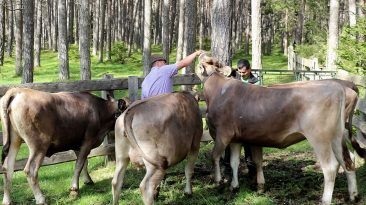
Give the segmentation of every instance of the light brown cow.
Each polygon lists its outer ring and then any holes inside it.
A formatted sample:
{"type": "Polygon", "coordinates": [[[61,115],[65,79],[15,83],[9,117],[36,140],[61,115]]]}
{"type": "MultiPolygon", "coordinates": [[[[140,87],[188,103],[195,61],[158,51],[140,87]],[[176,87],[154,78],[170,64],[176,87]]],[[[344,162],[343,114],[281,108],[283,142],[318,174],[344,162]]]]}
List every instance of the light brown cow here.
{"type": "Polygon", "coordinates": [[[55,93],[48,93],[25,88],[12,88],[1,98],[0,103],[1,108],[0,110],[3,133],[4,146],[2,152],[2,160],[4,172],[4,189],[3,204],[11,204],[11,183],[16,155],[23,140],[29,148],[29,157],[24,170],[29,184],[32,189],[37,204],[45,204],[45,198],[41,191],[38,181],[38,171],[45,156],[50,156],[57,152],[70,150],[74,150],[78,153],[71,186],[71,191],[77,194],[79,187],[79,177],[83,167],[85,165],[86,182],[93,183],[87,172],[87,157],[91,149],[100,145],[107,131],[112,130],[116,121],[115,114],[122,112],[126,107],[126,102],[123,100],[116,101],[111,98],[105,100],[89,93],[69,93],[65,92],[55,93]]]}
{"type": "Polygon", "coordinates": [[[194,163],[197,157],[203,130],[201,115],[199,111],[198,103],[192,95],[186,92],[180,92],[178,93],[165,94],[136,102],[129,107],[117,120],[115,128],[116,162],[116,169],[112,182],[113,204],[118,204],[119,197],[123,180],[127,166],[130,160],[133,163],[140,165],[144,164],[146,169],[146,175],[140,184],[140,188],[143,198],[144,204],[153,204],[154,197],[157,193],[157,187],[164,176],[167,168],[177,164],[187,157],[187,162],[185,172],[187,182],[185,189],[185,194],[192,194],[192,189],[191,180],[193,173],[194,163]]]}
{"type": "MultiPolygon", "coordinates": [[[[219,72],[227,74],[231,73],[231,68],[216,66],[212,58],[201,56],[201,62],[199,66],[199,74],[204,83],[204,94],[207,105],[207,117],[210,134],[215,140],[213,155],[215,170],[215,180],[218,184],[222,181],[219,165],[219,159],[227,145],[231,144],[231,156],[230,163],[233,170],[233,179],[230,187],[234,189],[239,186],[237,178],[237,172],[239,161],[239,150],[242,142],[254,146],[284,148],[303,140],[307,139],[318,157],[324,176],[324,190],[322,200],[323,204],[330,204],[332,196],[336,174],[340,164],[344,168],[347,176],[349,192],[351,201],[355,200],[358,195],[354,165],[350,158],[349,153],[344,141],[343,134],[345,122],[345,102],[346,94],[343,86],[334,81],[309,83],[299,87],[275,88],[263,87],[242,83],[236,80],[227,78],[219,72]]],[[[253,159],[257,165],[257,170],[262,168],[262,157],[261,148],[253,151],[253,159]]],[[[258,184],[264,184],[263,170],[259,170],[257,177],[258,184]]]]}

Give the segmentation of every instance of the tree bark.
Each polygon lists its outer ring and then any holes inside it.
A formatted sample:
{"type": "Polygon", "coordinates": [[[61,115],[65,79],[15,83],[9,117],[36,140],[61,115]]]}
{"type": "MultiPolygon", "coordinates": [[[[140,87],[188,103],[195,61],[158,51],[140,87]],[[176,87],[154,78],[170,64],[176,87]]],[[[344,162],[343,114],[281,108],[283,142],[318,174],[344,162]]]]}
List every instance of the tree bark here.
{"type": "Polygon", "coordinates": [[[79,32],[80,36],[79,38],[80,46],[79,44],[80,52],[80,76],[81,80],[90,80],[91,78],[91,72],[90,65],[91,67],[90,54],[90,34],[89,36],[90,30],[90,22],[89,7],[89,3],[87,0],[84,0],[80,1],[80,19],[79,32]]]}
{"type": "Polygon", "coordinates": [[[106,33],[106,52],[106,60],[110,61],[111,59],[111,50],[112,32],[111,28],[112,20],[112,13],[111,15],[112,9],[112,3],[114,2],[108,1],[107,4],[107,16],[106,33]]]}
{"type": "Polygon", "coordinates": [[[16,8],[15,15],[15,30],[16,50],[16,60],[15,64],[16,64],[15,68],[15,72],[17,76],[21,76],[23,71],[23,64],[22,66],[23,60],[23,24],[22,4],[22,0],[17,0],[15,8],[16,8]]]}
{"type": "Polygon", "coordinates": [[[33,54],[34,54],[34,12],[35,5],[34,4],[34,0],[23,0],[23,12],[24,10],[23,16],[24,28],[23,32],[24,40],[23,56],[24,60],[23,69],[22,83],[29,83],[33,82],[33,76],[34,58],[33,54]]]}
{"type": "Polygon", "coordinates": [[[58,25],[59,27],[58,32],[59,30],[58,39],[58,43],[59,49],[58,47],[59,69],[60,73],[59,76],[60,80],[67,80],[70,78],[69,69],[69,61],[68,50],[67,29],[67,19],[66,4],[66,0],[58,0],[58,25]]]}
{"type": "Polygon", "coordinates": [[[93,19],[94,17],[93,26],[93,50],[92,52],[93,56],[96,56],[98,51],[99,33],[99,24],[100,4],[100,0],[95,0],[94,5],[94,10],[93,19]]]}
{"type": "Polygon", "coordinates": [[[52,32],[52,4],[51,0],[47,0],[47,25],[48,35],[48,39],[49,49],[52,49],[53,45],[54,41],[53,43],[52,32]]]}
{"type": "Polygon", "coordinates": [[[211,20],[212,30],[211,37],[212,41],[211,42],[211,46],[212,56],[218,59],[225,65],[231,66],[231,25],[232,21],[231,17],[232,5],[232,1],[213,0],[212,11],[211,9],[211,14],[216,14],[211,16],[211,20]]]}
{"type": "Polygon", "coordinates": [[[9,11],[8,20],[9,24],[8,29],[8,40],[7,49],[7,53],[9,57],[12,57],[13,48],[14,34],[14,11],[13,1],[8,1],[9,7],[8,13],[9,11]]]}
{"type": "MultiPolygon", "coordinates": [[[[74,40],[75,45],[78,45],[79,43],[79,9],[81,2],[79,4],[75,4],[74,7],[75,7],[74,10],[74,21],[75,31],[74,40]]],[[[87,0],[85,1],[89,3],[89,0],[87,0]]],[[[89,10],[88,11],[89,13],[89,10]]]]}
{"type": "Polygon", "coordinates": [[[261,53],[261,8],[260,1],[255,0],[251,0],[251,10],[252,18],[251,22],[252,28],[252,68],[257,69],[262,69],[261,53]]]}
{"type": "MultiPolygon", "coordinates": [[[[58,26],[58,0],[53,0],[53,8],[54,6],[53,13],[52,27],[53,29],[53,50],[56,51],[58,50],[58,35],[59,31],[58,26]]],[[[65,28],[63,29],[66,29],[66,25],[65,28]]],[[[66,19],[66,16],[65,17],[66,19]]]]}
{"type": "Polygon", "coordinates": [[[170,0],[163,0],[162,15],[162,27],[163,51],[163,55],[167,62],[169,62],[170,44],[169,46],[170,38],[169,40],[170,34],[170,27],[169,23],[170,21],[169,16],[170,0]]]}
{"type": "Polygon", "coordinates": [[[349,19],[350,23],[349,21],[351,27],[355,26],[356,24],[356,0],[349,0],[349,19]]]}
{"type": "Polygon", "coordinates": [[[74,35],[74,9],[75,5],[74,0],[68,0],[68,8],[67,6],[68,12],[68,30],[67,34],[68,36],[68,40],[70,44],[73,44],[75,42],[74,35]]]}
{"type": "Polygon", "coordinates": [[[326,69],[329,70],[336,70],[336,61],[337,57],[336,50],[338,46],[338,26],[339,6],[339,0],[330,0],[330,8],[329,25],[329,29],[327,45],[328,45],[327,52],[327,58],[326,69]]]}
{"type": "Polygon", "coordinates": [[[177,47],[176,62],[180,61],[182,59],[183,55],[184,36],[184,27],[185,21],[184,23],[185,17],[184,15],[185,11],[185,0],[180,0],[179,7],[179,19],[178,32],[177,47]]]}
{"type": "Polygon", "coordinates": [[[305,0],[301,0],[300,7],[298,14],[298,20],[296,30],[295,38],[295,42],[296,44],[300,44],[302,43],[303,31],[304,20],[305,8],[306,1],[305,0]]]}
{"type": "Polygon", "coordinates": [[[99,30],[99,56],[98,61],[99,63],[103,62],[104,46],[104,37],[105,37],[104,33],[105,19],[106,1],[104,0],[100,0],[100,18],[99,23],[100,21],[99,30]]]}
{"type": "Polygon", "coordinates": [[[41,51],[41,45],[42,27],[42,0],[38,0],[37,3],[37,15],[36,21],[37,19],[36,26],[35,36],[34,49],[34,66],[36,67],[40,67],[41,65],[40,61],[41,51]]]}
{"type": "Polygon", "coordinates": [[[245,36],[244,51],[244,55],[249,55],[250,45],[250,40],[251,22],[251,18],[249,14],[251,12],[250,5],[251,2],[249,1],[245,1],[244,4],[244,11],[246,11],[245,20],[245,36]]]}
{"type": "Polygon", "coordinates": [[[4,62],[5,44],[6,39],[5,30],[5,0],[0,0],[0,65],[2,66],[4,62]]]}
{"type": "Polygon", "coordinates": [[[151,45],[151,9],[152,11],[151,4],[151,0],[144,0],[144,29],[143,48],[143,56],[144,72],[144,76],[146,76],[150,71],[150,65],[151,45]]]}

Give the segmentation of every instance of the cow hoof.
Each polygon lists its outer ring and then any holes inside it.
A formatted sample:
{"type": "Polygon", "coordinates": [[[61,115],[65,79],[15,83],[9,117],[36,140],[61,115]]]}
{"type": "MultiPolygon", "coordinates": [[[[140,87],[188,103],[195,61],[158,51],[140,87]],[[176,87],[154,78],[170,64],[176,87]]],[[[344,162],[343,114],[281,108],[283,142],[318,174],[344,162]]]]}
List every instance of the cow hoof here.
{"type": "Polygon", "coordinates": [[[220,191],[224,190],[225,186],[225,184],[224,180],[220,180],[219,182],[216,182],[216,186],[218,190],[219,191],[220,191]]]}
{"type": "Polygon", "coordinates": [[[265,190],[264,185],[265,184],[258,184],[257,187],[257,193],[264,193],[265,190]]]}
{"type": "Polygon", "coordinates": [[[192,193],[184,192],[184,196],[188,198],[191,198],[192,197],[192,193]]]}
{"type": "Polygon", "coordinates": [[[349,199],[352,201],[350,202],[357,203],[361,200],[361,196],[357,194],[357,195],[354,196],[353,199],[349,199]]]}
{"type": "Polygon", "coordinates": [[[70,192],[69,197],[73,198],[77,198],[79,195],[79,194],[78,190],[70,190],[70,192]]]}
{"type": "Polygon", "coordinates": [[[94,185],[94,182],[92,181],[85,181],[84,184],[87,185],[94,185]]]}

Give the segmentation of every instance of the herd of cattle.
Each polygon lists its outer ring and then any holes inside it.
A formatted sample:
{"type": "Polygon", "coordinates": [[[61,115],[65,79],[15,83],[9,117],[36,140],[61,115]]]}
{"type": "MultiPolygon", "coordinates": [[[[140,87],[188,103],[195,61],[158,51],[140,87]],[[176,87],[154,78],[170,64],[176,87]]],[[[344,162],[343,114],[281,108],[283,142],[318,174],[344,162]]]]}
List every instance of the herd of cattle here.
{"type": "MultiPolygon", "coordinates": [[[[44,158],[60,151],[73,150],[78,153],[70,191],[77,194],[79,187],[79,176],[83,172],[87,182],[93,183],[87,171],[87,157],[91,150],[101,144],[107,131],[115,130],[115,142],[116,168],[112,183],[113,204],[117,204],[126,170],[130,161],[137,166],[145,166],[146,174],[140,185],[144,204],[153,204],[157,189],[168,168],[187,158],[185,171],[186,181],[185,194],[192,194],[192,185],[191,181],[195,161],[198,155],[203,130],[201,114],[196,99],[186,91],[162,95],[130,103],[125,98],[117,101],[110,97],[106,100],[87,93],[49,93],[23,88],[12,88],[0,99],[0,114],[3,131],[3,140],[2,159],[4,178],[4,189],[3,204],[11,204],[11,183],[17,152],[24,141],[29,149],[29,157],[24,170],[37,204],[45,204],[46,200],[40,189],[38,181],[38,171],[44,158]]],[[[231,189],[238,189],[238,170],[241,145],[245,143],[251,146],[253,160],[256,166],[256,176],[258,189],[262,189],[265,183],[262,165],[262,147],[284,148],[303,140],[307,139],[314,150],[324,175],[324,189],[322,199],[323,204],[331,204],[336,175],[340,165],[344,169],[347,177],[350,201],[358,200],[358,194],[354,163],[351,158],[345,141],[349,141],[360,156],[365,157],[366,152],[352,136],[352,132],[344,136],[346,124],[351,131],[353,112],[358,99],[358,89],[352,82],[337,80],[325,80],[291,83],[264,87],[248,84],[225,77],[231,72],[231,68],[223,65],[215,59],[206,55],[201,55],[197,73],[204,85],[203,91],[207,107],[207,122],[210,134],[216,142],[212,152],[214,171],[214,177],[217,184],[221,184],[220,158],[229,144],[231,149],[230,165],[232,169],[231,189]]]]}

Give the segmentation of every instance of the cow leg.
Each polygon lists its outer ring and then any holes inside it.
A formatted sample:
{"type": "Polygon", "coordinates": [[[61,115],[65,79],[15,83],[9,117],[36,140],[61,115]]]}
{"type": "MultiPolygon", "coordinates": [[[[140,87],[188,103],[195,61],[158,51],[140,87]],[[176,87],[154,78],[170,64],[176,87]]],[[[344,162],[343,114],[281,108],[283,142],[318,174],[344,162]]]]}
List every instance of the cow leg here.
{"type": "Polygon", "coordinates": [[[11,197],[10,195],[12,183],[12,179],[14,171],[14,167],[17,153],[18,153],[21,143],[21,138],[17,137],[12,138],[12,139],[7,157],[5,159],[3,167],[4,174],[3,178],[4,184],[4,193],[3,200],[2,204],[7,204],[5,205],[11,204],[11,197]]]}
{"type": "Polygon", "coordinates": [[[230,146],[231,153],[230,154],[230,164],[233,172],[231,186],[230,188],[232,191],[237,190],[239,189],[238,174],[238,170],[240,158],[241,144],[237,143],[231,143],[230,146]]]}
{"type": "Polygon", "coordinates": [[[190,195],[192,194],[192,178],[194,171],[194,165],[196,160],[198,156],[198,150],[194,150],[188,154],[187,160],[185,168],[186,184],[184,192],[185,194],[190,195]]]}
{"type": "Polygon", "coordinates": [[[157,194],[158,193],[157,188],[161,181],[165,175],[165,170],[158,169],[154,166],[145,160],[144,161],[146,168],[146,174],[140,185],[140,189],[143,197],[143,200],[145,205],[152,205],[154,202],[154,198],[157,194]]]}
{"type": "MultiPolygon", "coordinates": [[[[94,183],[89,174],[88,169],[88,159],[86,159],[82,170],[82,174],[84,178],[84,184],[90,185],[94,184],[94,183]]],[[[80,152],[79,151],[75,151],[74,149],[74,151],[76,155],[77,156],[78,156],[80,152]]]]}
{"type": "Polygon", "coordinates": [[[353,162],[352,158],[353,157],[344,159],[343,154],[343,152],[349,152],[346,145],[342,143],[343,138],[335,138],[332,143],[333,151],[338,162],[342,167],[346,175],[348,184],[348,189],[351,201],[355,201],[358,196],[358,192],[357,185],[356,176],[354,167],[350,168],[346,168],[346,163],[350,164],[354,164],[354,160],[353,162]],[[344,161],[347,160],[347,162],[344,161]]]}
{"type": "Polygon", "coordinates": [[[318,159],[319,159],[320,165],[322,169],[324,177],[324,189],[322,199],[322,203],[325,204],[331,204],[332,195],[334,188],[335,180],[337,172],[339,168],[339,164],[334,154],[331,143],[326,143],[318,141],[312,141],[311,138],[308,138],[310,143],[313,147],[318,159]]]}
{"type": "MultiPolygon", "coordinates": [[[[212,155],[213,157],[214,168],[215,176],[215,182],[220,185],[222,178],[220,167],[220,158],[222,155],[227,145],[228,144],[224,144],[221,140],[220,137],[216,137],[212,155]]],[[[220,136],[219,134],[218,136],[220,136]]]]}
{"type": "Polygon", "coordinates": [[[118,137],[117,134],[117,129],[116,131],[115,151],[116,153],[116,167],[114,175],[112,182],[112,187],[113,203],[114,205],[118,205],[118,201],[121,191],[126,170],[130,160],[129,157],[129,149],[130,149],[128,141],[126,137],[122,136],[123,137],[118,137]]]}
{"type": "Polygon", "coordinates": [[[263,164],[262,166],[263,160],[263,149],[262,147],[252,146],[251,149],[253,160],[255,164],[256,168],[256,174],[257,186],[257,190],[260,194],[261,193],[264,191],[264,187],[265,181],[263,171],[263,164]]]}
{"type": "Polygon", "coordinates": [[[89,176],[88,167],[88,159],[86,159],[86,160],[83,167],[82,172],[82,174],[84,178],[84,184],[89,185],[95,184],[94,183],[90,175],[89,176]]]}
{"type": "Polygon", "coordinates": [[[77,157],[76,163],[75,165],[73,177],[71,186],[70,191],[70,195],[72,196],[76,196],[78,195],[79,187],[79,180],[81,171],[83,168],[88,155],[90,153],[91,147],[90,145],[83,145],[80,150],[79,154],[77,157]]]}
{"type": "Polygon", "coordinates": [[[36,200],[36,204],[45,204],[45,198],[40,189],[38,179],[38,171],[43,161],[46,151],[39,147],[35,149],[30,147],[29,152],[30,150],[30,155],[26,165],[24,169],[24,171],[27,177],[27,180],[29,184],[32,189],[34,196],[36,200]]]}

